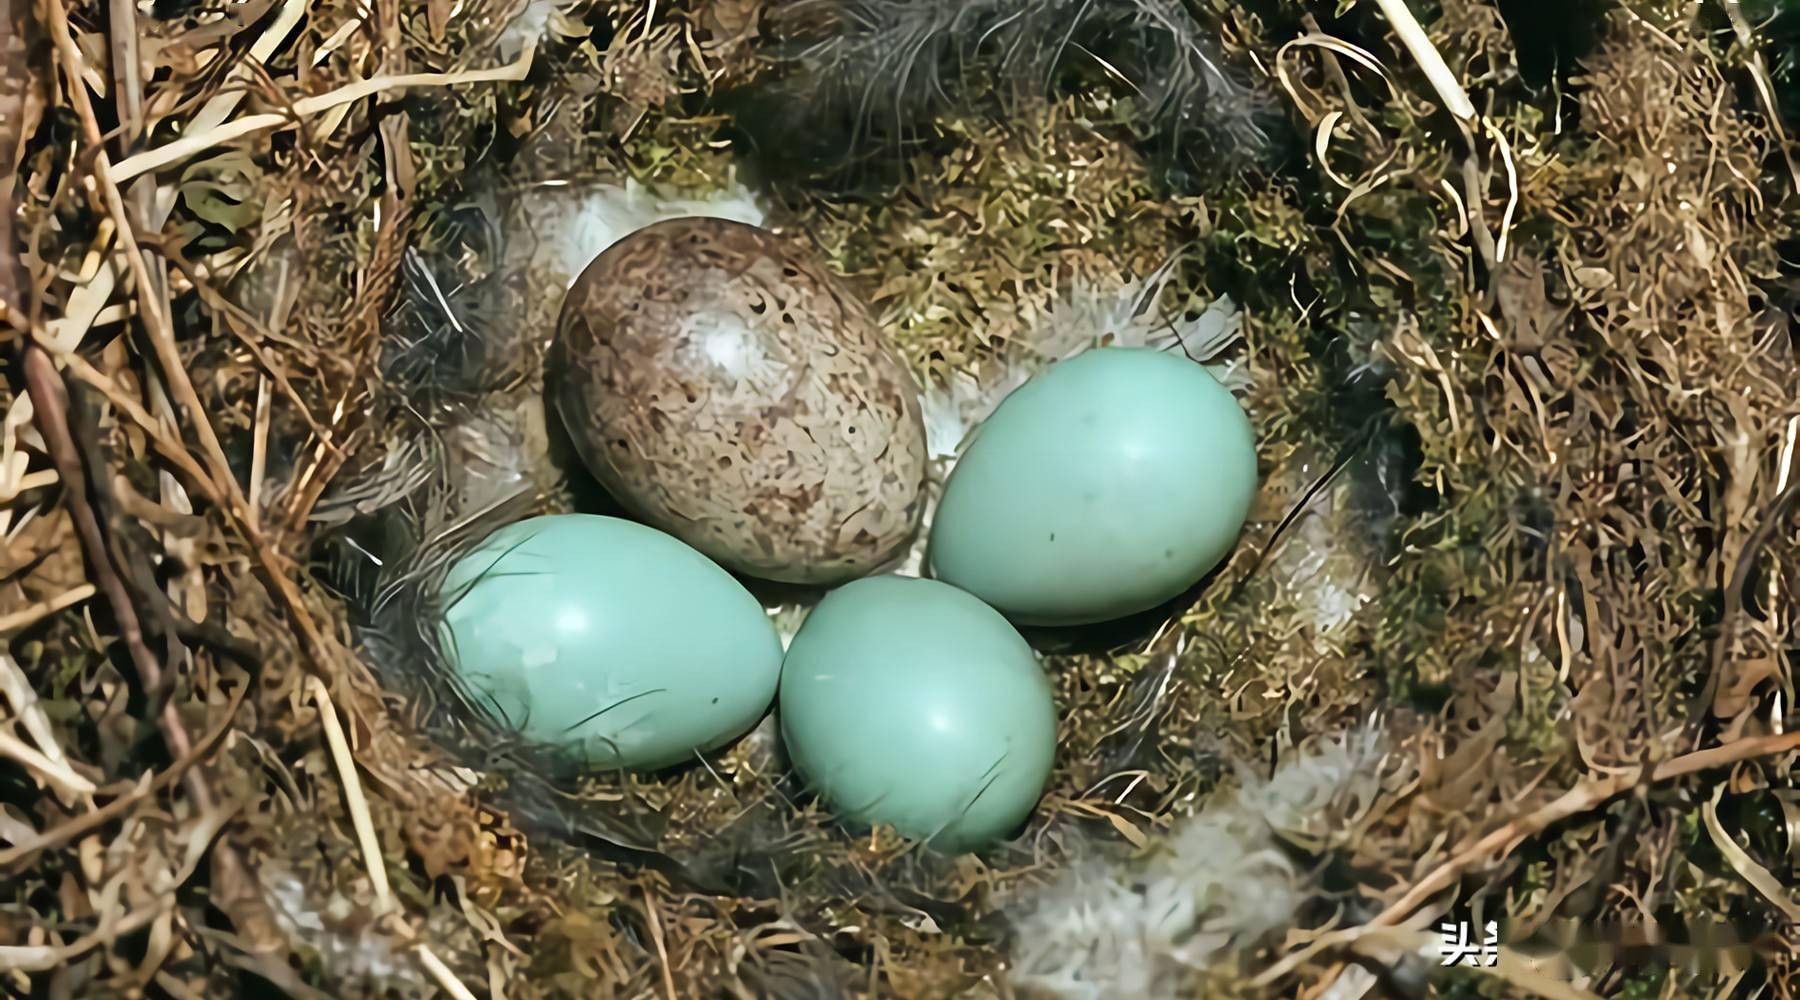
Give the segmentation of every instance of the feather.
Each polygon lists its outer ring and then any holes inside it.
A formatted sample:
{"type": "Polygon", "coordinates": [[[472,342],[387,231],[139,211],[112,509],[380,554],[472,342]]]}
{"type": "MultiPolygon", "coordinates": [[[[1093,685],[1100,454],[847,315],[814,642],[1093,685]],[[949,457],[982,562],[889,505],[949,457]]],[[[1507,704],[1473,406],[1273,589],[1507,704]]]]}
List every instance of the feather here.
{"type": "Polygon", "coordinates": [[[366,986],[372,995],[384,987],[394,988],[397,992],[412,993],[427,989],[416,963],[403,953],[396,953],[389,935],[362,933],[344,927],[331,910],[351,910],[346,899],[329,900],[322,908],[314,892],[294,873],[271,857],[260,860],[256,882],[263,887],[272,915],[286,937],[312,952],[331,982],[341,984],[356,983],[366,986]]]}
{"type": "Polygon", "coordinates": [[[556,4],[551,0],[527,0],[509,20],[497,39],[497,46],[501,57],[509,61],[516,58],[525,48],[538,46],[551,29],[552,15],[557,12],[556,4]]]}
{"type": "Polygon", "coordinates": [[[1066,1000],[1092,1000],[1120,996],[1171,998],[1183,995],[1186,973],[1204,968],[1230,950],[1291,924],[1310,895],[1309,879],[1280,847],[1280,837],[1289,832],[1310,832],[1365,811],[1382,785],[1386,740],[1373,722],[1292,758],[1264,782],[1247,773],[1241,791],[1188,817],[1142,861],[1121,861],[1095,850],[1075,862],[1047,887],[1018,899],[1011,907],[1015,982],[1066,1000]]]}
{"type": "Polygon", "coordinates": [[[783,60],[797,70],[789,88],[784,131],[797,135],[820,133],[823,126],[847,124],[853,151],[922,135],[934,117],[989,96],[1006,103],[1049,94],[1066,77],[1083,73],[1123,84],[1135,110],[1135,123],[1177,146],[1192,142],[1206,151],[1195,159],[1232,165],[1261,154],[1269,140],[1261,123],[1272,105],[1225,63],[1214,29],[1196,18],[1180,0],[799,0],[782,13],[796,39],[783,60]]]}
{"type": "Polygon", "coordinates": [[[767,213],[755,195],[735,182],[705,197],[676,198],[628,179],[622,186],[579,184],[542,185],[519,192],[510,199],[510,217],[506,219],[504,260],[509,267],[526,269],[558,283],[565,290],[595,257],[632,232],[665,219],[696,216],[719,217],[760,226],[767,213]]]}

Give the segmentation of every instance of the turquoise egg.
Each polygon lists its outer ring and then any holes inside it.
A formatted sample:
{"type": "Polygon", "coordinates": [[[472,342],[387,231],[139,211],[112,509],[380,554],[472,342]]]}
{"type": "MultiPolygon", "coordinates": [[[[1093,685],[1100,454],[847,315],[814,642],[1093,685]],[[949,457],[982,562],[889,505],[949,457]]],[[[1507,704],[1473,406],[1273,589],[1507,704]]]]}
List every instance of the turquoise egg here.
{"type": "Polygon", "coordinates": [[[652,769],[681,762],[744,734],[765,714],[777,689],[782,653],[780,639],[760,604],[732,576],[700,553],[667,534],[624,519],[575,514],[531,518],[497,530],[453,567],[444,584],[444,649],[454,668],[497,718],[527,739],[560,750],[572,769],[652,769]]]}
{"type": "Polygon", "coordinates": [[[863,579],[834,590],[811,612],[790,644],[783,668],[778,714],[790,759],[812,789],[852,825],[885,824],[946,851],[974,850],[1010,833],[1023,822],[1040,796],[1051,771],[1055,749],[1056,715],[1050,687],[1030,646],[1004,618],[972,596],[937,581],[889,576],[863,579]]]}
{"type": "Polygon", "coordinates": [[[1233,396],[1200,365],[1181,355],[1142,348],[1101,348],[1059,362],[1012,393],[980,427],[949,478],[931,530],[928,553],[931,575],[975,594],[1019,624],[1076,625],[1109,620],[1153,608],[1183,592],[1224,559],[1242,529],[1257,487],[1256,455],[1250,422],[1233,396]]]}

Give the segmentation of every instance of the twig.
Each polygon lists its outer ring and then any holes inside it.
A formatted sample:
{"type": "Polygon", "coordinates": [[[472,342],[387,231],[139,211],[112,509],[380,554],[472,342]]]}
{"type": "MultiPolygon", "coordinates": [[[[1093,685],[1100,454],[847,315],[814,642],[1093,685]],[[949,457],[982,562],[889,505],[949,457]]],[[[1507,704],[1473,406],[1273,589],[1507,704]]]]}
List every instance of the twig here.
{"type": "Polygon", "coordinates": [[[177,900],[171,891],[154,902],[145,904],[121,917],[105,922],[97,929],[67,945],[59,946],[14,946],[0,947],[0,969],[32,972],[53,969],[95,948],[141,929],[173,908],[177,900]]]}
{"type": "Polygon", "coordinates": [[[196,131],[164,145],[124,159],[112,168],[111,179],[116,183],[175,164],[207,149],[262,132],[299,125],[300,120],[386,91],[425,87],[438,87],[481,82],[521,81],[529,72],[534,50],[528,45],[522,55],[512,63],[495,68],[454,73],[418,73],[379,77],[350,84],[329,92],[295,101],[292,114],[270,112],[245,116],[207,130],[196,131]]]}
{"type": "Polygon", "coordinates": [[[216,482],[231,500],[240,519],[246,506],[222,447],[187,374],[168,316],[153,294],[157,286],[147,266],[110,163],[96,115],[85,85],[86,61],[73,39],[66,13],[58,2],[45,5],[49,30],[60,59],[70,95],[86,139],[93,150],[93,174],[101,198],[116,224],[122,252],[135,280],[140,313],[159,364],[180,408],[194,425],[202,445],[202,453],[216,482]]]}
{"type": "Polygon", "coordinates": [[[1377,4],[1435,90],[1447,110],[1467,127],[1475,122],[1477,115],[1475,109],[1466,92],[1403,0],[1376,0],[1377,4]]]}
{"type": "Polygon", "coordinates": [[[319,675],[309,675],[309,688],[320,713],[331,754],[343,784],[347,803],[363,857],[376,897],[377,912],[384,914],[392,908],[392,899],[383,856],[350,748],[328,689],[319,675]]]}
{"type": "Polygon", "coordinates": [[[256,560],[257,575],[288,614],[314,673],[323,669],[327,658],[325,642],[287,571],[283,559],[248,515],[248,504],[189,377],[167,317],[150,292],[154,287],[111,169],[92,104],[85,89],[85,61],[72,36],[65,12],[58,3],[46,4],[48,26],[86,139],[94,150],[94,175],[99,191],[117,225],[122,250],[136,280],[140,311],[158,362],[178,404],[196,429],[219,501],[245,537],[256,560]]]}
{"type": "Polygon", "coordinates": [[[0,320],[20,331],[27,330],[31,322],[25,312],[30,279],[16,247],[13,225],[14,154],[19,142],[25,93],[29,80],[24,40],[14,34],[12,3],[0,3],[0,320]]]}
{"type": "Polygon", "coordinates": [[[78,354],[69,353],[57,357],[68,372],[88,386],[99,392],[142,430],[156,450],[188,477],[191,483],[218,506],[225,507],[225,501],[210,478],[183,445],[168,436],[168,428],[147,412],[139,402],[124,393],[108,376],[96,369],[78,354]]]}
{"type": "MultiPolygon", "coordinates": [[[[1556,823],[1595,808],[1637,786],[1646,776],[1642,765],[1617,774],[1582,783],[1542,807],[1515,818],[1450,858],[1414,885],[1408,892],[1363,927],[1397,926],[1434,895],[1452,886],[1462,874],[1482,861],[1509,853],[1517,844],[1556,823]]],[[[1663,782],[1743,761],[1800,750],[1800,732],[1748,738],[1671,759],[1648,770],[1648,783],[1663,782]]],[[[1267,985],[1290,973],[1311,954],[1303,951],[1288,955],[1257,976],[1258,983],[1267,985]]],[[[1338,966],[1314,991],[1323,992],[1342,967],[1338,966]]]]}
{"type": "Polygon", "coordinates": [[[643,885],[645,896],[645,911],[652,940],[657,955],[661,981],[667,1000],[676,1000],[677,996],[673,980],[663,932],[657,912],[656,901],[649,886],[643,885]]]}
{"type": "MultiPolygon", "coordinates": [[[[1437,892],[1447,888],[1466,869],[1484,858],[1510,848],[1518,842],[1558,822],[1591,809],[1635,787],[1643,776],[1642,766],[1579,785],[1552,802],[1503,826],[1446,862],[1371,922],[1392,925],[1437,892]]],[[[1658,783],[1742,761],[1800,750],[1800,732],[1747,738],[1729,744],[1680,756],[1651,768],[1647,781],[1658,783]]]]}
{"type": "MultiPolygon", "coordinates": [[[[118,138],[121,157],[135,153],[145,131],[139,44],[138,8],[135,0],[108,0],[112,71],[114,78],[113,102],[125,132],[118,138]]],[[[152,579],[138,584],[144,597],[167,595],[182,611],[204,617],[204,576],[194,561],[191,542],[164,535],[165,553],[186,567],[183,580],[171,579],[165,584],[152,579]],[[187,601],[178,597],[185,584],[187,601]]],[[[152,254],[140,244],[143,268],[133,268],[141,282],[145,273],[150,277],[148,287],[137,290],[140,301],[154,296],[162,317],[173,315],[168,266],[165,258],[152,254]]],[[[154,177],[144,176],[129,185],[124,200],[129,206],[134,236],[160,227],[151,226],[157,189],[154,177]]],[[[158,483],[161,501],[168,509],[191,514],[192,500],[180,482],[165,470],[159,470],[158,483]]],[[[145,389],[154,410],[175,424],[175,413],[164,381],[153,367],[145,372],[145,389]]],[[[167,655],[178,662],[190,655],[180,647],[173,629],[165,634],[167,655]]]]}
{"type": "Polygon", "coordinates": [[[474,995],[435,954],[428,946],[421,944],[416,949],[422,965],[443,990],[456,1000],[476,1000],[474,995]]]}
{"type": "MultiPolygon", "coordinates": [[[[137,610],[112,560],[98,518],[87,498],[87,477],[68,422],[66,389],[47,351],[34,343],[26,349],[24,369],[28,390],[33,402],[35,420],[64,486],[63,498],[90,566],[113,613],[130,658],[145,690],[160,691],[163,680],[163,668],[146,644],[137,610]]],[[[174,700],[165,701],[158,722],[172,757],[185,757],[191,746],[174,700]]],[[[201,812],[208,811],[213,801],[211,790],[201,770],[188,772],[187,789],[201,812]]]]}
{"type": "Polygon", "coordinates": [[[15,612],[0,616],[0,637],[9,636],[33,625],[45,618],[86,600],[95,594],[97,589],[91,584],[82,584],[56,596],[15,612]]]}
{"type": "MultiPolygon", "coordinates": [[[[302,472],[289,483],[286,501],[273,529],[277,538],[289,537],[302,528],[349,454],[354,452],[368,430],[367,425],[353,427],[344,438],[344,443],[338,445],[335,432],[321,437],[302,472]]],[[[334,412],[346,415],[349,411],[347,404],[354,389],[347,389],[334,408],[334,412]]]]}
{"type": "MultiPolygon", "coordinates": [[[[112,610],[116,624],[144,691],[162,693],[165,675],[161,665],[145,643],[141,619],[108,548],[98,517],[88,498],[88,478],[69,423],[67,390],[46,349],[34,343],[26,347],[24,370],[36,422],[64,486],[63,500],[75,525],[91,571],[112,610]]],[[[178,759],[209,751],[205,747],[196,750],[187,735],[176,699],[162,697],[156,722],[171,756],[178,759]]],[[[214,814],[216,801],[204,766],[197,762],[181,771],[181,779],[196,812],[203,816],[214,814]]],[[[225,840],[211,846],[216,873],[249,871],[235,847],[225,840]]],[[[104,468],[95,471],[102,476],[108,474],[104,468]]]]}
{"type": "Polygon", "coordinates": [[[160,792],[178,780],[212,751],[229,731],[247,689],[241,684],[234,691],[219,721],[205,737],[194,745],[190,753],[155,775],[147,774],[134,786],[105,805],[88,811],[36,836],[32,840],[19,842],[0,852],[0,870],[14,870],[41,852],[69,842],[121,816],[135,803],[160,792]]]}
{"type": "Polygon", "coordinates": [[[1702,690],[1690,707],[1687,728],[1691,739],[1697,743],[1701,736],[1702,723],[1715,702],[1725,662],[1737,633],[1743,611],[1744,593],[1761,551],[1771,541],[1796,499],[1800,499],[1800,479],[1788,485],[1767,505],[1759,522],[1748,537],[1739,552],[1729,581],[1723,595],[1724,603],[1711,652],[1708,678],[1702,690]]]}
{"type": "Polygon", "coordinates": [[[1729,19],[1738,42],[1748,55],[1750,74],[1789,173],[1790,181],[1796,193],[1800,193],[1800,165],[1796,164],[1790,142],[1783,124],[1767,65],[1750,27],[1743,15],[1738,0],[1718,0],[1729,19]]]}
{"type": "MultiPolygon", "coordinates": [[[[230,86],[243,80],[251,63],[266,62],[299,22],[305,10],[304,0],[287,0],[273,22],[250,48],[246,57],[233,66],[225,81],[227,89],[211,98],[186,125],[191,130],[210,129],[227,119],[244,97],[244,90],[230,86]]],[[[109,261],[70,293],[63,316],[50,319],[45,324],[49,341],[62,350],[72,349],[86,330],[99,321],[99,316],[114,289],[118,275],[113,262],[109,261]]],[[[178,196],[178,188],[172,184],[157,189],[146,225],[150,230],[160,230],[172,212],[178,196]]]]}
{"type": "Polygon", "coordinates": [[[41,777],[61,791],[73,797],[92,795],[97,789],[92,782],[73,771],[67,763],[52,760],[40,751],[14,736],[5,726],[0,725],[0,757],[9,758],[41,777]]]}
{"type": "Polygon", "coordinates": [[[282,368],[270,354],[263,341],[280,341],[264,324],[210,286],[208,279],[193,263],[185,259],[178,249],[159,239],[157,245],[163,259],[187,279],[204,304],[222,318],[225,327],[231,331],[251,354],[258,365],[283,393],[286,399],[315,435],[328,436],[329,432],[313,414],[282,368]]]}
{"type": "MultiPolygon", "coordinates": [[[[153,902],[143,903],[122,917],[104,916],[99,927],[70,944],[56,947],[46,946],[0,947],[0,969],[15,969],[23,971],[41,971],[56,967],[91,950],[133,933],[174,909],[177,904],[177,890],[192,877],[206,851],[202,849],[190,850],[180,869],[153,902]]],[[[234,810],[220,811],[206,810],[197,819],[197,830],[204,835],[199,843],[210,842],[232,818],[234,810]]]]}

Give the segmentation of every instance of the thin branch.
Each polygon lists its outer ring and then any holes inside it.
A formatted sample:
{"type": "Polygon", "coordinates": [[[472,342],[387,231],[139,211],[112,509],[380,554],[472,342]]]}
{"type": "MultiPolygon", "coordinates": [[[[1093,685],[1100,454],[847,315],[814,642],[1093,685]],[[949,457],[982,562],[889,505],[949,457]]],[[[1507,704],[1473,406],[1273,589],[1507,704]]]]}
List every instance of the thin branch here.
{"type": "Polygon", "coordinates": [[[421,962],[427,972],[440,987],[455,1000],[476,1000],[474,994],[456,978],[451,969],[426,945],[420,944],[416,950],[421,962]]]}
{"type": "Polygon", "coordinates": [[[14,155],[19,146],[26,90],[29,85],[24,41],[15,30],[13,5],[9,0],[0,6],[0,320],[23,332],[29,325],[26,312],[30,280],[19,253],[13,228],[14,155]]]}
{"type": "Polygon", "coordinates": [[[71,797],[92,795],[97,789],[91,781],[78,774],[66,763],[53,760],[40,751],[14,736],[5,726],[0,726],[0,758],[9,758],[71,797]]]}
{"type": "MultiPolygon", "coordinates": [[[[131,661],[145,691],[161,691],[164,669],[146,643],[137,609],[113,561],[98,517],[88,499],[88,475],[70,429],[67,390],[47,351],[35,344],[27,348],[24,365],[27,388],[33,402],[35,420],[64,486],[63,497],[91,570],[113,613],[131,661]]],[[[172,757],[184,757],[191,748],[176,702],[165,700],[158,722],[172,757]]],[[[188,773],[187,788],[202,813],[215,801],[202,771],[195,770],[188,773]]]]}
{"type": "Polygon", "coordinates": [[[512,63],[495,68],[449,73],[417,73],[378,77],[353,83],[329,92],[295,101],[292,114],[271,112],[244,116],[210,129],[198,131],[166,144],[125,159],[115,166],[110,175],[113,183],[122,183],[130,178],[176,164],[210,148],[263,132],[300,125],[302,119],[384,92],[422,87],[439,87],[470,83],[514,81],[522,80],[529,72],[533,55],[533,48],[528,45],[522,55],[512,63]]]}
{"type": "Polygon", "coordinates": [[[96,589],[92,584],[81,584],[56,596],[36,603],[23,609],[0,616],[0,637],[6,637],[30,627],[43,619],[82,602],[94,596],[96,589]]]}
{"type": "Polygon", "coordinates": [[[157,794],[179,780],[211,753],[229,731],[247,689],[241,685],[235,689],[217,724],[191,749],[190,753],[155,775],[146,774],[132,787],[103,806],[85,812],[27,841],[22,841],[0,852],[0,870],[13,871],[43,851],[56,848],[120,817],[134,804],[157,794]]]}
{"type": "Polygon", "coordinates": [[[1406,5],[1405,0],[1376,0],[1377,4],[1435,90],[1447,110],[1467,127],[1474,123],[1477,115],[1469,96],[1416,19],[1406,5]]]}
{"type": "Polygon", "coordinates": [[[1744,610],[1745,591],[1762,550],[1771,542],[1796,500],[1800,498],[1800,479],[1784,488],[1766,507],[1760,520],[1740,550],[1729,581],[1723,593],[1724,604],[1710,655],[1710,666],[1704,688],[1690,706],[1687,728],[1691,738],[1697,743],[1701,735],[1702,723],[1713,707],[1732,643],[1737,636],[1744,610]]]}
{"type": "MultiPolygon", "coordinates": [[[[1644,782],[1660,783],[1740,762],[1800,750],[1800,732],[1741,739],[1725,745],[1684,755],[1652,767],[1647,774],[1642,766],[1630,768],[1621,773],[1584,782],[1549,803],[1504,824],[1437,867],[1366,924],[1366,928],[1398,926],[1430,898],[1454,885],[1466,871],[1485,861],[1503,857],[1523,841],[1554,824],[1596,808],[1644,782]]],[[[1288,975],[1313,953],[1304,950],[1288,955],[1255,978],[1259,985],[1271,984],[1288,975]]],[[[1342,969],[1340,964],[1312,992],[1322,993],[1342,969]]]]}
{"type": "Polygon", "coordinates": [[[54,969],[98,947],[136,932],[175,907],[175,895],[171,892],[153,902],[142,905],[121,917],[108,919],[97,929],[67,945],[57,946],[0,946],[0,969],[33,972],[54,969]]]}
{"type": "Polygon", "coordinates": [[[1739,0],[1718,0],[1727,15],[1739,44],[1747,54],[1750,73],[1759,98],[1768,117],[1768,123],[1785,162],[1793,190],[1800,194],[1800,165],[1796,164],[1791,144],[1782,120],[1770,73],[1754,34],[1740,8],[1739,0]]]}
{"type": "Polygon", "coordinates": [[[382,853],[352,753],[328,689],[320,677],[313,675],[309,677],[309,688],[319,711],[333,760],[340,777],[361,851],[376,897],[377,913],[386,913],[392,908],[393,900],[382,853]]]}
{"type": "Polygon", "coordinates": [[[315,674],[323,670],[328,657],[326,640],[304,605],[298,588],[288,574],[286,561],[250,516],[247,500],[187,373],[168,318],[151,294],[152,281],[111,167],[85,83],[86,61],[73,39],[66,14],[58,2],[46,5],[50,31],[85,138],[93,149],[94,179],[117,228],[122,251],[136,281],[140,314],[158,362],[176,403],[196,429],[220,504],[246,539],[256,562],[257,576],[287,613],[315,674]]]}

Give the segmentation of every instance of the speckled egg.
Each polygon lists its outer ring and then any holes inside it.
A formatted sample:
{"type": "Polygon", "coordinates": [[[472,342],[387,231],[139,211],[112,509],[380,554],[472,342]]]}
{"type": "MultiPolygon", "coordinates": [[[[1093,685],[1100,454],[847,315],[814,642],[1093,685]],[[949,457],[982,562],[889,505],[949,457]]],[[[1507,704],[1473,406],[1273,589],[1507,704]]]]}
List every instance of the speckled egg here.
{"type": "Polygon", "coordinates": [[[443,645],[447,658],[471,691],[501,722],[534,742],[559,750],[571,770],[652,769],[678,763],[744,734],[765,714],[775,695],[783,650],[774,628],[756,599],[716,563],[665,533],[630,520],[579,514],[529,518],[497,530],[456,563],[443,583],[443,645]]]}
{"type": "Polygon", "coordinates": [[[790,758],[813,790],[854,826],[880,822],[946,851],[977,850],[1014,831],[1025,819],[1042,793],[1054,762],[1057,720],[1050,686],[1030,646],[1002,616],[967,593],[935,580],[877,575],[832,590],[810,614],[791,643],[783,667],[778,714],[790,758]]]}
{"type": "Polygon", "coordinates": [[[915,532],[921,511],[926,452],[916,384],[860,302],[797,246],[767,230],[722,218],[681,218],[649,225],[608,248],[578,276],[563,306],[551,362],[551,395],[578,451],[597,480],[632,512],[735,570],[757,577],[793,583],[831,583],[866,573],[892,556],[915,532]]]}
{"type": "Polygon", "coordinates": [[[1148,610],[1182,593],[1226,557],[1245,523],[1258,483],[1252,426],[1236,400],[1205,368],[1182,355],[1144,348],[1101,348],[1059,362],[1009,395],[978,430],[948,480],[930,532],[928,560],[933,576],[967,590],[1023,625],[1086,625],[1148,610]]]}

